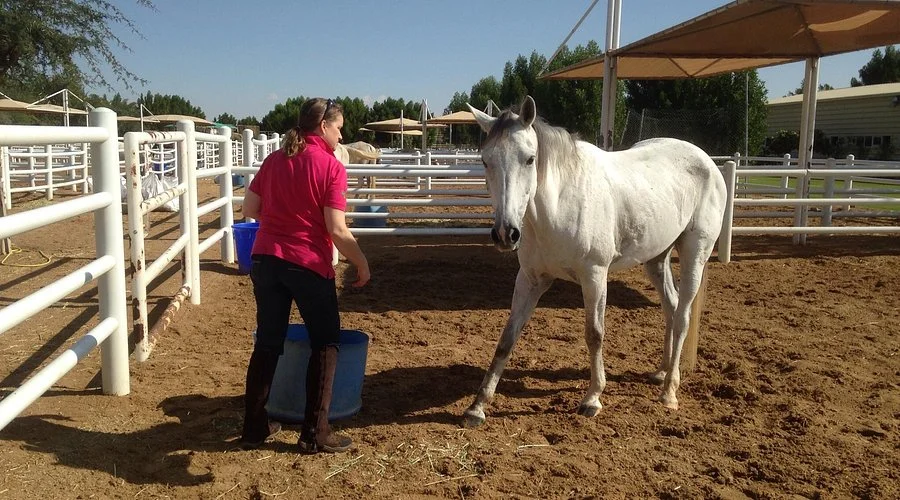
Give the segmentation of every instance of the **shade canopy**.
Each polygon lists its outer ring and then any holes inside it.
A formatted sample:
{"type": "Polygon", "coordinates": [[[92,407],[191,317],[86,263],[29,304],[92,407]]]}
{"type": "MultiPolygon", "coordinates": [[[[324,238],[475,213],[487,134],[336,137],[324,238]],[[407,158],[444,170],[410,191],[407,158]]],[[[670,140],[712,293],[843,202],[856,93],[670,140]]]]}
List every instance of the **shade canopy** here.
{"type": "MultiPolygon", "coordinates": [[[[692,77],[704,77],[878,47],[900,43],[900,0],[738,0],[678,25],[612,51],[612,55],[618,57],[617,74],[619,79],[666,79],[692,77]]],[[[542,79],[598,79],[603,77],[603,56],[597,56],[544,75],[542,79]]]]}
{"type": "Polygon", "coordinates": [[[440,124],[454,125],[455,124],[478,124],[473,113],[469,111],[457,111],[449,114],[433,118],[428,121],[429,124],[435,123],[440,124]]]}
{"type": "Polygon", "coordinates": [[[126,122],[135,122],[154,123],[158,123],[158,120],[151,116],[146,116],[142,118],[125,115],[117,115],[117,121],[126,122]]]}
{"type": "Polygon", "coordinates": [[[29,105],[29,107],[25,110],[29,112],[42,113],[68,114],[71,115],[88,115],[87,111],[71,107],[66,108],[62,106],[46,103],[48,104],[41,104],[29,105]]]}
{"type": "Polygon", "coordinates": [[[411,129],[405,129],[401,132],[400,130],[376,130],[365,127],[361,128],[357,130],[363,131],[383,133],[394,134],[394,135],[401,134],[408,136],[421,136],[422,134],[421,125],[419,128],[411,129]]]}
{"type": "Polygon", "coordinates": [[[419,121],[406,118],[397,118],[393,119],[365,123],[364,128],[374,131],[379,132],[399,131],[401,129],[421,128],[421,124],[419,121]]]}
{"type": "Polygon", "coordinates": [[[0,111],[27,111],[28,103],[7,98],[0,98],[0,111]]]}
{"type": "Polygon", "coordinates": [[[195,124],[206,125],[212,125],[214,122],[201,118],[192,116],[176,114],[163,114],[159,115],[152,115],[152,118],[160,122],[175,122],[185,120],[194,122],[195,124]]]}
{"type": "MultiPolygon", "coordinates": [[[[399,132],[401,128],[405,131],[408,129],[417,129],[421,130],[422,126],[422,122],[405,118],[402,119],[402,123],[400,118],[391,119],[367,123],[362,127],[377,132],[399,132]]],[[[430,119],[426,124],[426,128],[441,128],[447,126],[439,123],[433,123],[430,119]]]]}
{"type": "MultiPolygon", "coordinates": [[[[0,98],[0,111],[32,113],[52,113],[65,114],[66,110],[64,107],[51,104],[36,104],[32,105],[28,103],[6,98],[0,98]]],[[[86,111],[74,108],[68,108],[68,114],[87,115],[86,111]]]]}

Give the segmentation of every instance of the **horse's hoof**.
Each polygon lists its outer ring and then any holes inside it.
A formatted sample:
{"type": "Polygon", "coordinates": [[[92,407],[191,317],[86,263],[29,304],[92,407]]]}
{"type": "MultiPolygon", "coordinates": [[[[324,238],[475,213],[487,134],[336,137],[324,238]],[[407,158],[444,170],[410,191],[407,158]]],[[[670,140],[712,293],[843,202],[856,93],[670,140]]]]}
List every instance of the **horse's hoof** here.
{"type": "Polygon", "coordinates": [[[603,406],[598,404],[597,406],[584,405],[580,405],[577,411],[577,414],[587,417],[593,417],[597,415],[603,406]]]}
{"type": "Polygon", "coordinates": [[[467,410],[464,414],[464,418],[462,423],[463,427],[468,428],[474,428],[479,426],[483,424],[485,420],[484,413],[479,411],[467,410]]]}
{"type": "Polygon", "coordinates": [[[677,399],[673,398],[669,399],[664,397],[660,397],[659,401],[668,409],[673,410],[678,410],[679,406],[677,399]]]}
{"type": "Polygon", "coordinates": [[[661,385],[664,381],[666,376],[666,372],[664,370],[660,370],[649,374],[648,378],[649,382],[656,385],[661,385]]]}

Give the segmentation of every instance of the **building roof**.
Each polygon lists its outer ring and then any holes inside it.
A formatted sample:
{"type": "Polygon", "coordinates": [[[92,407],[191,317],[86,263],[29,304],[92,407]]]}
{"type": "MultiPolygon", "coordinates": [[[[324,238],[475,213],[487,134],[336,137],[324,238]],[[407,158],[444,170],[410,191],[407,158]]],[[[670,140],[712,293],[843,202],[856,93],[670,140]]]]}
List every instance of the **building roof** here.
{"type": "MultiPolygon", "coordinates": [[[[900,95],[900,83],[889,83],[885,84],[869,85],[818,91],[816,95],[819,102],[830,100],[866,97],[880,95],[900,95]]],[[[802,93],[795,95],[769,100],[767,104],[770,106],[775,105],[783,105],[795,103],[802,103],[803,97],[802,93]]]]}

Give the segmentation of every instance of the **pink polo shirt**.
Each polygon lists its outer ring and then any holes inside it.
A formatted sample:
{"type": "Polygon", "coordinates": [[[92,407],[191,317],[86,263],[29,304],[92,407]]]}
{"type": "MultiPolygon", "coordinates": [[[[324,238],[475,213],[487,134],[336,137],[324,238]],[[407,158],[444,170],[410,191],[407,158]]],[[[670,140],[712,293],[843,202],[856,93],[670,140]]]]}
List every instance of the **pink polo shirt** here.
{"type": "Polygon", "coordinates": [[[325,224],[324,207],[346,210],[347,173],[344,167],[334,155],[333,151],[324,139],[316,135],[305,136],[307,146],[304,151],[292,157],[287,157],[280,149],[268,155],[248,188],[261,197],[260,222],[251,254],[272,255],[312,270],[326,278],[334,278],[335,274],[332,265],[332,241],[325,224]]]}

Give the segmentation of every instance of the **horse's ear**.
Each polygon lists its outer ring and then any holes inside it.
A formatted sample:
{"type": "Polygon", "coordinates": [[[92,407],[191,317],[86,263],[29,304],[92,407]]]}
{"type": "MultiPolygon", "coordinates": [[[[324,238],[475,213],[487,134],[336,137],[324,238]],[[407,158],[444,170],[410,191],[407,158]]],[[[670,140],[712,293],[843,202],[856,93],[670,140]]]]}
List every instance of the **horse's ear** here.
{"type": "Polygon", "coordinates": [[[493,125],[497,119],[475,108],[467,103],[467,105],[475,117],[478,124],[485,133],[489,133],[493,125]]]}
{"type": "Polygon", "coordinates": [[[534,100],[530,95],[526,95],[522,103],[520,113],[520,118],[525,128],[531,127],[536,118],[536,106],[534,100]]]}

